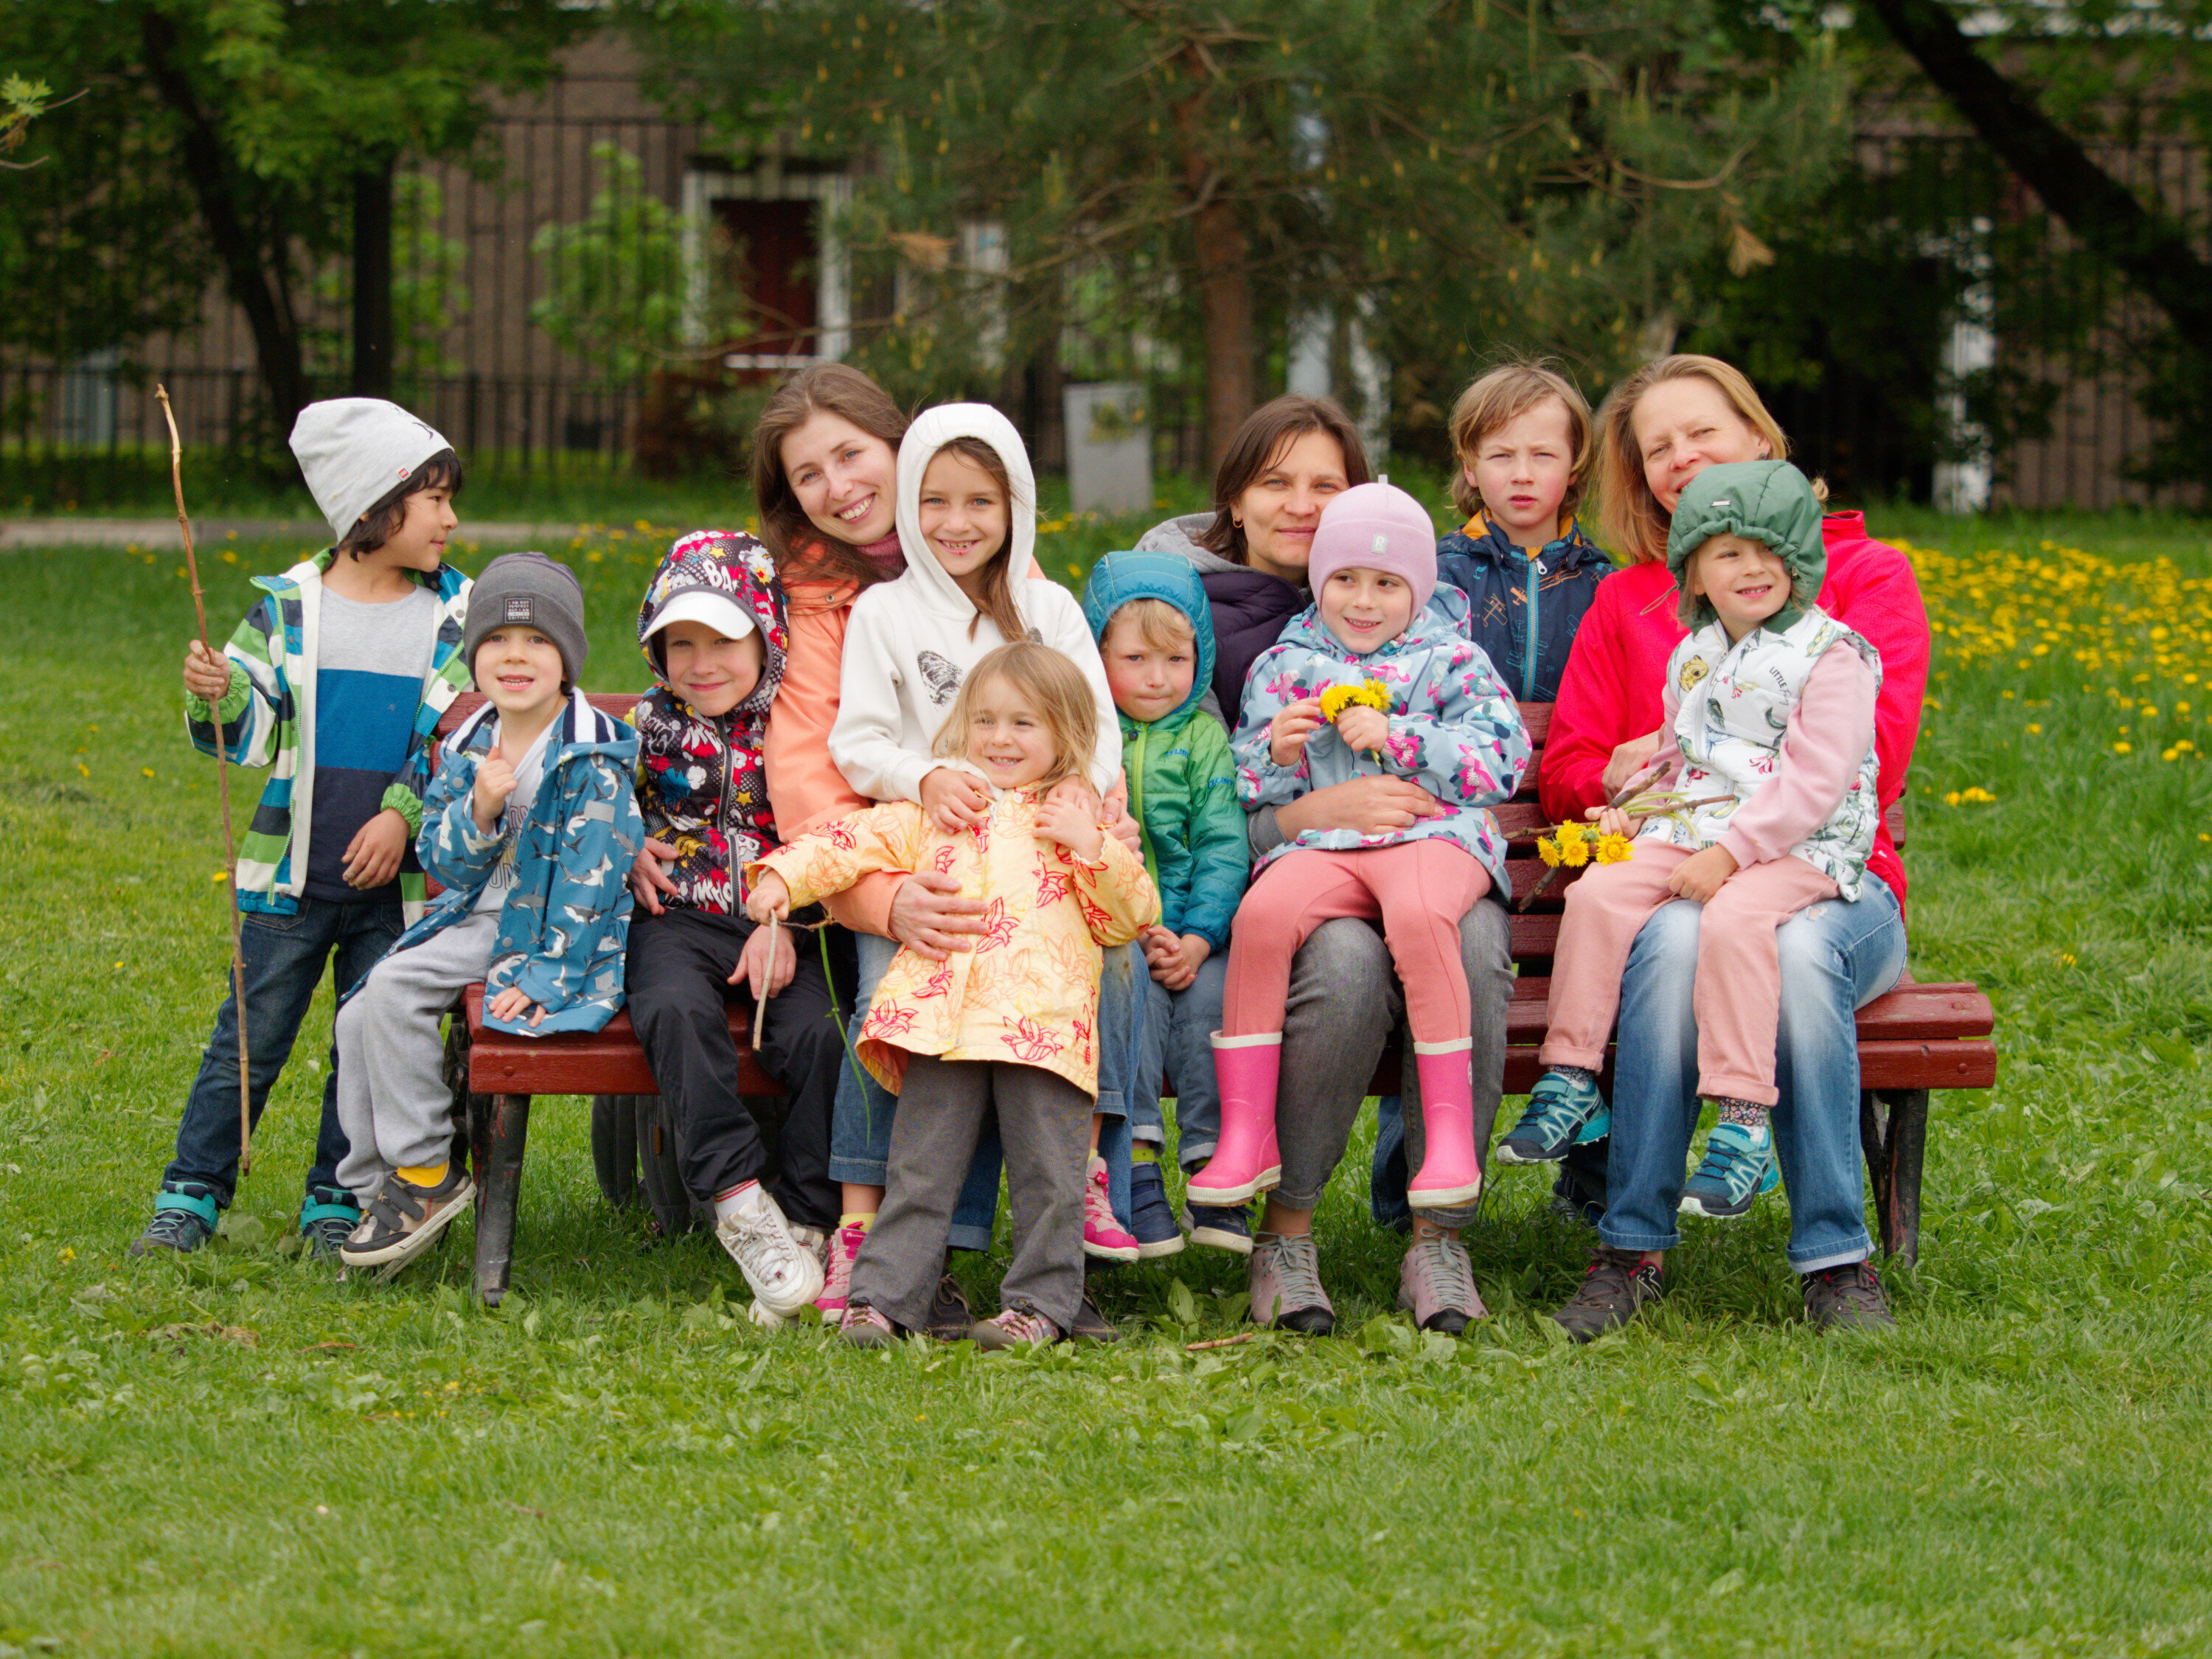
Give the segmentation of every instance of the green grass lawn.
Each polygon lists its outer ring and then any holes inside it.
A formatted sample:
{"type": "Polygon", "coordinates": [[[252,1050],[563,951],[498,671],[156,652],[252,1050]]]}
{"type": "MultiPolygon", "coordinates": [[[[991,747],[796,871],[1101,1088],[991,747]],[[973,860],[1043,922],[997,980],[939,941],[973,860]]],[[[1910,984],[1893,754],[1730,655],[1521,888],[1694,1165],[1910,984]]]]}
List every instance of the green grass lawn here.
{"type": "MultiPolygon", "coordinates": [[[[1236,1328],[1240,1266],[1207,1251],[1118,1274],[1103,1300],[1133,1334],[1115,1349],[1033,1358],[921,1349],[861,1357],[811,1328],[766,1338],[744,1322],[736,1270],[702,1236],[657,1245],[597,1196],[580,1103],[540,1105],[526,1178],[514,1297],[487,1316],[467,1292],[468,1234],[389,1287],[336,1283],[289,1248],[328,1032],[325,998],[276,1094],[227,1239],[186,1262],[130,1262],[227,962],[213,769],[181,739],[175,674],[191,610],[173,557],[94,550],[0,555],[0,1659],[18,1650],[123,1654],[1560,1653],[2198,1654],[2212,1650],[2207,1537],[2211,1018],[2212,552],[2203,526],[2161,520],[1951,521],[1899,514],[1875,523],[1917,547],[1942,635],[1911,794],[1912,969],[1979,981],[1998,1007],[1999,1087],[1936,1097],[1921,1267],[1889,1276],[1901,1328],[1882,1340],[1821,1340],[1799,1322],[1779,1201],[1727,1228],[1692,1223],[1656,1315],[1586,1350],[1564,1346],[1540,1316],[1572,1291],[1588,1237],[1548,1214],[1532,1176],[1504,1173],[1473,1251],[1493,1318],[1461,1342],[1417,1337],[1393,1312],[1397,1243],[1373,1229],[1349,1164],[1319,1219],[1345,1336],[1188,1352],[1236,1328]]],[[[598,690],[643,684],[630,623],[658,540],[629,530],[566,550],[586,579],[598,690]]],[[[210,549],[210,612],[224,633],[247,604],[246,572],[288,563],[297,549],[210,549]]],[[[1060,569],[1133,532],[1111,522],[1066,527],[1041,550],[1060,569]]]]}

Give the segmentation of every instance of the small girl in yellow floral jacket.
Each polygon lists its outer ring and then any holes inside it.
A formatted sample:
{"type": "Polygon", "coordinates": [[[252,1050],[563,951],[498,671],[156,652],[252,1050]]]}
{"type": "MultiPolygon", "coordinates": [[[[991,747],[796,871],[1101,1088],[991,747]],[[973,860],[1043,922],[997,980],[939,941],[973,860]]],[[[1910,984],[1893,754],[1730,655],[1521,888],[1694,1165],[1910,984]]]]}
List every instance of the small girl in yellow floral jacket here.
{"type": "Polygon", "coordinates": [[[1053,647],[1023,641],[993,650],[971,670],[935,744],[935,754],[990,787],[993,801],[982,824],[948,830],[914,801],[893,801],[824,825],[750,867],[748,911],[762,922],[842,890],[871,872],[933,868],[960,881],[959,895],[986,904],[985,932],[971,949],[935,963],[902,949],[883,979],[857,1044],[860,1062],[901,1099],[892,1129],[885,1200],[854,1267],[850,1302],[840,1328],[848,1341],[872,1346],[923,1327],[944,1255],[952,1209],[986,1113],[995,1105],[1006,1156],[1014,1223],[1013,1256],[1001,1287],[1002,1312],[970,1333],[985,1347],[1060,1340],[1071,1328],[1081,1297],[1084,1183],[1097,1075],[1097,1026],[1102,947],[1124,945],[1159,918],[1159,897],[1139,859],[1101,828],[1095,810],[1045,798],[1060,779],[1085,774],[1098,738],[1096,696],[1080,669],[1053,647]]]}

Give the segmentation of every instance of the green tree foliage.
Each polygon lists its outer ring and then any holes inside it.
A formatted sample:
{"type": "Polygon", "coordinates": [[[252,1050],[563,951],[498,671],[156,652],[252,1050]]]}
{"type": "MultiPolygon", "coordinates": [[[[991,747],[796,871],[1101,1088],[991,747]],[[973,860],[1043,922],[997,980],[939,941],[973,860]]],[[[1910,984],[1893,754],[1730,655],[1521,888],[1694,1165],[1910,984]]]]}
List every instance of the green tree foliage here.
{"type": "MultiPolygon", "coordinates": [[[[410,384],[429,375],[459,374],[464,365],[442,353],[441,335],[469,313],[473,301],[466,278],[467,243],[443,233],[444,194],[436,180],[425,173],[398,173],[393,181],[394,213],[391,235],[392,368],[396,390],[404,396],[410,384]]],[[[337,328],[324,326],[309,331],[305,358],[310,375],[323,380],[342,380],[349,366],[350,338],[337,328]]],[[[337,310],[346,296],[345,270],[333,265],[318,274],[317,295],[329,309],[337,310]]]]}
{"type": "Polygon", "coordinates": [[[591,154],[602,175],[583,219],[573,224],[544,226],[532,240],[531,252],[544,263],[544,294],[531,307],[531,320],[565,349],[595,366],[609,380],[627,385],[681,351],[686,320],[686,283],[681,217],[645,188],[641,164],[635,155],[611,143],[594,144],[591,154]]]}

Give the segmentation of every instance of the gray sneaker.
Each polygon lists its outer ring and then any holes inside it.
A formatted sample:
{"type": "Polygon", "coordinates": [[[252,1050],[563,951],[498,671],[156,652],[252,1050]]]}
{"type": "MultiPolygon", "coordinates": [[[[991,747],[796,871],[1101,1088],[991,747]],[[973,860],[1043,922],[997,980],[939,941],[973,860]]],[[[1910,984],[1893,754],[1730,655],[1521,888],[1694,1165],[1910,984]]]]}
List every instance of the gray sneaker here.
{"type": "Polygon", "coordinates": [[[1568,1334],[1578,1342],[1588,1342],[1607,1331],[1628,1323],[1646,1302],[1656,1300],[1664,1293],[1660,1267],[1643,1262],[1640,1253],[1597,1246],[1581,1289],[1552,1317],[1568,1334]]]}
{"type": "Polygon", "coordinates": [[[1334,1330],[1335,1320],[1333,1306],[1319,1279],[1317,1251],[1310,1235],[1288,1236],[1263,1232],[1255,1234],[1247,1271],[1250,1297],[1249,1316],[1256,1322],[1308,1335],[1328,1335],[1334,1330]]]}
{"type": "Polygon", "coordinates": [[[1402,1262],[1398,1306],[1413,1313],[1417,1327],[1458,1337],[1474,1320],[1487,1317],[1487,1311],[1474,1285],[1468,1255],[1461,1242],[1441,1231],[1417,1231],[1402,1262]]]}
{"type": "Polygon", "coordinates": [[[1896,1322],[1887,1303],[1879,1274],[1871,1261],[1863,1261],[1800,1275],[1806,1319],[1820,1330],[1862,1330],[1894,1328],[1896,1322]]]}

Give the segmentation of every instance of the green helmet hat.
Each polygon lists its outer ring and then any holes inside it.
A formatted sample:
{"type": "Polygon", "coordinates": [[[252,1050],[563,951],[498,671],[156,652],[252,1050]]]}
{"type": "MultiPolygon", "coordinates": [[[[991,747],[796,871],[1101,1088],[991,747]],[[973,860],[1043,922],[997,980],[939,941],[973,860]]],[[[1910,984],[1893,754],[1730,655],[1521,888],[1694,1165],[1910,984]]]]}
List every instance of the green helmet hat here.
{"type": "Polygon", "coordinates": [[[1679,593],[1678,615],[1692,630],[1717,619],[1708,599],[1688,593],[1686,579],[1691,556],[1711,537],[1729,533],[1764,543],[1781,558],[1792,580],[1792,601],[1764,626],[1786,628],[1796,612],[1814,605],[1825,579],[1826,555],[1822,531],[1823,507],[1806,476],[1788,461],[1769,459],[1711,465],[1697,474],[1685,489],[1674,512],[1668,541],[1667,562],[1679,593]]]}

